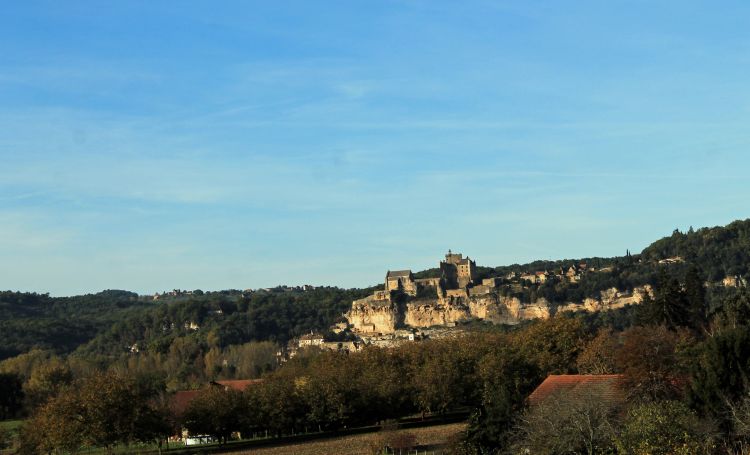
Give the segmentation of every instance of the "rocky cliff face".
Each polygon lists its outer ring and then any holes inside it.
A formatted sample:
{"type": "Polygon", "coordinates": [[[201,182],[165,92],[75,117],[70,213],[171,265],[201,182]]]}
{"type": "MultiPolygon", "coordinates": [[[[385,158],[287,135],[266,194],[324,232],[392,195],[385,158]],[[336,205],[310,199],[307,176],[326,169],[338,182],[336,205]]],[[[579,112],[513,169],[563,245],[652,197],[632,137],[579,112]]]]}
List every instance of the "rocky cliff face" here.
{"type": "Polygon", "coordinates": [[[580,303],[569,302],[564,305],[558,307],[557,311],[582,311],[595,312],[621,308],[630,305],[642,303],[646,295],[653,296],[653,288],[649,285],[636,288],[631,292],[622,292],[615,288],[611,288],[601,292],[599,299],[589,298],[580,303]]]}
{"type": "Polygon", "coordinates": [[[390,301],[377,301],[368,297],[367,298],[354,301],[351,309],[346,315],[349,322],[355,329],[355,331],[373,333],[393,333],[397,327],[400,317],[400,312],[397,304],[390,301]]]}
{"type": "Polygon", "coordinates": [[[519,299],[500,296],[496,293],[468,296],[450,296],[442,298],[414,300],[406,304],[403,310],[396,304],[390,301],[375,300],[371,297],[355,301],[346,316],[356,332],[392,334],[402,322],[406,325],[417,328],[446,325],[473,319],[485,320],[500,324],[516,324],[524,320],[546,318],[557,311],[586,311],[593,312],[621,308],[628,305],[641,303],[647,293],[652,295],[653,291],[650,286],[636,288],[633,292],[621,292],[614,288],[602,291],[599,298],[589,298],[580,303],[570,302],[555,308],[546,300],[542,298],[531,304],[523,304],[519,299]]]}
{"type": "Polygon", "coordinates": [[[539,301],[533,304],[524,304],[517,298],[504,297],[493,293],[484,296],[476,297],[471,297],[468,302],[470,310],[471,316],[478,319],[487,320],[497,324],[515,324],[523,320],[549,317],[549,304],[545,301],[539,301]]]}
{"type": "Polygon", "coordinates": [[[445,299],[441,300],[436,299],[432,300],[420,300],[412,303],[408,303],[404,321],[406,325],[414,327],[426,327],[442,325],[446,325],[470,319],[471,315],[469,308],[458,299],[445,299]]]}
{"type": "Polygon", "coordinates": [[[418,328],[451,325],[455,323],[475,319],[487,320],[499,324],[515,324],[525,319],[544,318],[549,317],[549,308],[545,301],[529,305],[522,304],[519,299],[502,297],[493,293],[471,297],[452,297],[416,300],[406,304],[404,314],[400,315],[399,306],[391,302],[378,301],[371,298],[367,298],[355,301],[346,316],[356,332],[365,333],[393,333],[403,318],[403,325],[418,328]]]}

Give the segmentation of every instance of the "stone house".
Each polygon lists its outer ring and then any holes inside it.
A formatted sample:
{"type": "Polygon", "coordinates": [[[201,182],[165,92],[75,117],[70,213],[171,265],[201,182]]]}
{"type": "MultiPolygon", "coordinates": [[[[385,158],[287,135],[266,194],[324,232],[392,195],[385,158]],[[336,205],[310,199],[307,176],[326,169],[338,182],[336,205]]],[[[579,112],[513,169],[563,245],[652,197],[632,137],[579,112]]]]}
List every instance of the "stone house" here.
{"type": "Polygon", "coordinates": [[[581,273],[579,268],[575,266],[570,266],[565,273],[565,277],[569,282],[574,283],[580,281],[581,277],[581,273]]]}
{"type": "Polygon", "coordinates": [[[546,282],[549,277],[549,273],[546,271],[539,271],[535,273],[536,279],[537,284],[542,284],[546,282]]]}
{"type": "Polygon", "coordinates": [[[402,270],[398,271],[388,271],[386,275],[385,286],[385,291],[390,292],[395,291],[414,296],[417,294],[417,286],[412,273],[411,270],[402,270]]]}
{"type": "Polygon", "coordinates": [[[298,345],[299,347],[316,346],[321,346],[324,341],[323,335],[310,333],[300,337],[298,345]]]}

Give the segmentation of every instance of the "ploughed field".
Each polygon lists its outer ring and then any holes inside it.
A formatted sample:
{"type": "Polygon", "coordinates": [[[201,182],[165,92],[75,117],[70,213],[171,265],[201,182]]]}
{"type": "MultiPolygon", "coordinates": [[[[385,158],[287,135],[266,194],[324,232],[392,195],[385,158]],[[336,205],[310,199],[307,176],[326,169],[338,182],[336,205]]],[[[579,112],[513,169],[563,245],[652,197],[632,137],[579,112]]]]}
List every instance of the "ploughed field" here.
{"type": "MultiPolygon", "coordinates": [[[[382,432],[377,432],[299,443],[273,447],[267,447],[230,453],[237,455],[243,454],[264,455],[325,455],[336,454],[369,455],[376,453],[375,449],[387,436],[382,432]]],[[[427,447],[427,453],[441,454],[440,446],[445,445],[454,440],[466,429],[466,423],[454,423],[445,425],[395,430],[398,433],[408,433],[415,436],[417,445],[423,448],[427,447]]]]}

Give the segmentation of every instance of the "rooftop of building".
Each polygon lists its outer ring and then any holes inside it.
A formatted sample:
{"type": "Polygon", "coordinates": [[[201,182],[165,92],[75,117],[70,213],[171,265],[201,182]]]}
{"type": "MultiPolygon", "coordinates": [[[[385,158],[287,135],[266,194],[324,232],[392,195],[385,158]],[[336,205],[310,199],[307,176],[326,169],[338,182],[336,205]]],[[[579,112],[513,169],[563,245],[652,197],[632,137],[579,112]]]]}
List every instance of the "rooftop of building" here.
{"type": "Polygon", "coordinates": [[[403,277],[407,277],[411,275],[413,275],[412,274],[411,270],[400,270],[396,271],[388,271],[387,274],[387,278],[403,277]]]}
{"type": "Polygon", "coordinates": [[[622,375],[613,374],[611,375],[550,375],[531,393],[528,399],[530,405],[538,405],[549,397],[563,395],[574,398],[582,398],[594,396],[598,399],[606,402],[615,403],[623,401],[624,397],[623,392],[619,389],[619,384],[622,380],[622,375]]]}

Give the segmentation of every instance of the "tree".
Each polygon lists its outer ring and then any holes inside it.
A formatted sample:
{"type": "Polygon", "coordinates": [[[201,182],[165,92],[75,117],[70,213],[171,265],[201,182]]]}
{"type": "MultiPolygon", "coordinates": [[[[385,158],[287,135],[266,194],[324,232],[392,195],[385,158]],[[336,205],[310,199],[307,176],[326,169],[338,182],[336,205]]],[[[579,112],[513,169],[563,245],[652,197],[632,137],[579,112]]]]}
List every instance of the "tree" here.
{"type": "Polygon", "coordinates": [[[519,454],[526,450],[536,454],[583,453],[590,455],[612,452],[618,407],[608,401],[604,394],[593,391],[586,394],[558,394],[546,397],[542,402],[528,409],[520,419],[518,440],[515,445],[519,448],[519,454]]]}
{"type": "Polygon", "coordinates": [[[298,393],[298,385],[300,381],[288,376],[274,374],[265,378],[263,382],[254,387],[246,389],[245,394],[249,411],[250,422],[254,427],[268,430],[274,435],[279,437],[284,434],[292,434],[303,424],[302,419],[308,412],[298,393]]]}
{"type": "Polygon", "coordinates": [[[544,377],[548,374],[563,374],[572,372],[575,360],[585,344],[587,334],[580,320],[564,315],[559,315],[547,320],[535,322],[524,330],[518,332],[513,335],[512,342],[519,344],[521,354],[536,364],[544,377]]]}
{"type": "Polygon", "coordinates": [[[49,360],[38,365],[32,370],[30,377],[24,388],[28,407],[33,409],[58,394],[61,389],[73,382],[73,374],[67,364],[57,357],[51,357],[49,360]]]}
{"type": "Polygon", "coordinates": [[[669,330],[665,326],[649,327],[636,326],[622,333],[623,343],[616,356],[617,366],[623,374],[622,388],[627,392],[629,399],[637,401],[652,401],[677,398],[680,393],[684,366],[681,357],[681,349],[688,341],[688,335],[684,332],[677,333],[669,330]]]}
{"type": "Polygon", "coordinates": [[[428,350],[417,365],[412,365],[417,368],[412,372],[412,380],[415,387],[415,404],[424,413],[444,414],[451,409],[466,403],[466,380],[472,375],[474,362],[466,355],[459,355],[456,342],[450,343],[435,342],[430,344],[428,350]]]}
{"type": "Polygon", "coordinates": [[[688,270],[685,276],[685,281],[683,294],[689,315],[689,326],[696,330],[702,331],[706,328],[708,311],[706,299],[706,290],[704,285],[704,281],[699,270],[696,266],[691,266],[688,270]]]}
{"type": "Polygon", "coordinates": [[[83,403],[79,401],[74,389],[66,388],[55,397],[51,399],[37,409],[32,418],[22,425],[20,432],[20,444],[19,453],[28,455],[58,451],[76,453],[84,444],[84,433],[86,429],[86,424],[83,418],[83,403]]]}
{"type": "Polygon", "coordinates": [[[642,455],[693,455],[711,453],[713,433],[710,425],[702,421],[683,403],[675,401],[664,401],[641,404],[632,408],[628,413],[621,431],[616,440],[618,452],[625,454],[642,455]]]}
{"type": "Polygon", "coordinates": [[[620,345],[615,336],[610,328],[604,328],[599,331],[596,337],[589,342],[577,358],[577,365],[579,373],[584,374],[611,374],[616,372],[616,361],[615,354],[620,345]]]}
{"type": "Polygon", "coordinates": [[[699,346],[697,358],[692,370],[692,379],[690,386],[688,398],[692,406],[704,413],[715,417],[719,419],[724,430],[728,430],[729,423],[727,419],[728,404],[738,402],[750,389],[750,328],[743,326],[721,332],[713,337],[709,338],[699,346]]]}
{"type": "Polygon", "coordinates": [[[340,428],[345,422],[347,415],[347,408],[344,396],[335,378],[327,375],[315,375],[311,377],[306,377],[298,379],[298,392],[307,409],[306,424],[316,427],[319,431],[340,428]]]}
{"type": "Polygon", "coordinates": [[[726,298],[722,303],[721,307],[713,314],[712,327],[713,331],[731,330],[750,323],[750,293],[744,288],[737,293],[726,298]]]}
{"type": "Polygon", "coordinates": [[[215,436],[222,444],[227,442],[233,433],[243,430],[244,424],[242,420],[247,413],[246,403],[241,392],[221,386],[210,385],[201,391],[190,403],[183,416],[183,421],[185,426],[191,434],[215,436]]]}
{"type": "Polygon", "coordinates": [[[83,446],[104,448],[108,454],[112,452],[115,445],[154,439],[158,433],[160,438],[168,435],[168,426],[164,423],[163,416],[151,403],[152,391],[140,388],[132,378],[123,377],[113,373],[99,373],[89,378],[77,381],[74,385],[64,388],[54,397],[41,406],[33,416],[29,424],[24,425],[22,432],[22,448],[29,453],[49,452],[55,450],[74,452],[83,446]]]}
{"type": "Polygon", "coordinates": [[[663,268],[660,273],[654,299],[647,299],[642,304],[644,323],[662,325],[672,328],[689,326],[693,318],[692,309],[679,282],[676,278],[669,276],[663,268]]]}
{"type": "Polygon", "coordinates": [[[23,402],[23,385],[20,376],[14,373],[0,373],[0,420],[13,418],[21,409],[23,402]]]}
{"type": "Polygon", "coordinates": [[[482,385],[481,390],[482,394],[481,403],[470,415],[467,436],[468,443],[483,454],[498,448],[507,446],[512,437],[516,419],[524,408],[524,401],[528,395],[539,382],[539,372],[536,366],[528,361],[525,357],[509,348],[498,348],[481,359],[479,363],[479,375],[482,385]]]}

